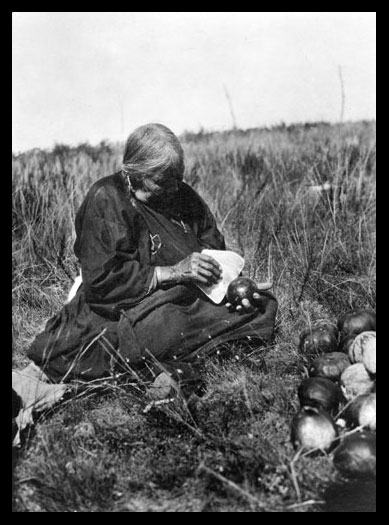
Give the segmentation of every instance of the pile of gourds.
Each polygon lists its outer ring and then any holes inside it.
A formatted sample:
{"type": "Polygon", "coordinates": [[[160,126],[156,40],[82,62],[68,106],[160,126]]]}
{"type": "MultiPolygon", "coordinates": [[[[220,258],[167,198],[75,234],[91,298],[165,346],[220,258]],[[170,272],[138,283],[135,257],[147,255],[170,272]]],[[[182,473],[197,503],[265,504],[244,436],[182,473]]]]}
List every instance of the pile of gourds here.
{"type": "Polygon", "coordinates": [[[300,333],[298,348],[306,363],[307,376],[298,387],[299,410],[291,421],[291,439],[295,449],[309,451],[321,451],[332,455],[334,464],[341,473],[350,478],[375,478],[376,472],[376,313],[367,309],[349,310],[335,322],[324,320],[317,321],[300,333]]]}

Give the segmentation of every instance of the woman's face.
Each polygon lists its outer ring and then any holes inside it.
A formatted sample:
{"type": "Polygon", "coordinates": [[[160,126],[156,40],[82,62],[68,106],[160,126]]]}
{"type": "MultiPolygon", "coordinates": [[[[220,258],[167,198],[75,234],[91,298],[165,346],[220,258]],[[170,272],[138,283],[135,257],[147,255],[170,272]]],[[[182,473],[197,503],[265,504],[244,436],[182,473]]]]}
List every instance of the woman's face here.
{"type": "Polygon", "coordinates": [[[149,178],[144,181],[144,188],[135,190],[134,192],[137,199],[151,206],[164,204],[167,205],[173,201],[179,189],[180,183],[182,182],[182,178],[172,177],[166,177],[159,179],[153,179],[149,178]]]}

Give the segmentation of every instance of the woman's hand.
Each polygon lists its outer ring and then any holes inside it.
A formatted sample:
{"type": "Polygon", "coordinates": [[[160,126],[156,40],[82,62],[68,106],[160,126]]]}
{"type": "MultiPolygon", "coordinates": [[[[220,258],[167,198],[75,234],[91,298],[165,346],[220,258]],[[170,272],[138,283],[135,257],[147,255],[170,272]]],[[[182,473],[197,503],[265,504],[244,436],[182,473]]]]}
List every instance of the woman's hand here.
{"type": "Polygon", "coordinates": [[[213,258],[202,253],[194,252],[172,267],[176,280],[181,283],[192,282],[207,285],[211,285],[216,283],[220,280],[222,273],[222,269],[218,262],[213,258]]]}
{"type": "Polygon", "coordinates": [[[227,301],[226,306],[230,312],[236,311],[241,314],[246,313],[250,313],[254,311],[260,307],[262,301],[260,293],[261,291],[265,291],[270,289],[274,285],[270,282],[266,282],[262,283],[256,283],[256,286],[259,292],[254,292],[252,296],[252,301],[245,298],[241,302],[234,306],[227,301]]]}

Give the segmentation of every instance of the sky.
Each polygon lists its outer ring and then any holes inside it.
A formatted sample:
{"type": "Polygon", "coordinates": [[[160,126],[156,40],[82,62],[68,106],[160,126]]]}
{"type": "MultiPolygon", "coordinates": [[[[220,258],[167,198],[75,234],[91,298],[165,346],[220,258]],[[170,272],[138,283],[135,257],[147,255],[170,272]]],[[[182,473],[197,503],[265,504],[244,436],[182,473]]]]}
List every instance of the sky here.
{"type": "Polygon", "coordinates": [[[322,120],[335,123],[341,117],[342,83],[344,92],[344,120],[376,119],[376,13],[372,12],[107,12],[14,12],[12,16],[12,148],[14,152],[36,148],[50,148],[56,144],[76,145],[85,142],[95,145],[102,140],[124,141],[133,129],[148,122],[162,122],[179,135],[184,131],[223,130],[233,127],[246,128],[322,120]]]}

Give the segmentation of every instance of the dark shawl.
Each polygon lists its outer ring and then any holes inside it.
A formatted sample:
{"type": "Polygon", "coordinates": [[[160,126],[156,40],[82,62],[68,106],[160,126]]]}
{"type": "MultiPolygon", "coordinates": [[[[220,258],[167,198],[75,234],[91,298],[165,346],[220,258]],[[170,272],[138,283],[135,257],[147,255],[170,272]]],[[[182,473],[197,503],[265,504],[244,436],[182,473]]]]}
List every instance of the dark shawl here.
{"type": "Polygon", "coordinates": [[[126,364],[137,367],[151,354],[161,361],[181,360],[190,362],[200,355],[205,355],[222,343],[247,337],[263,342],[268,340],[273,332],[277,303],[272,294],[264,294],[262,307],[254,313],[240,315],[228,311],[224,305],[215,305],[194,285],[177,285],[160,288],[148,293],[155,266],[173,265],[195,251],[205,248],[225,250],[224,240],[207,205],[193,189],[182,182],[178,196],[168,209],[158,211],[132,198],[122,174],[117,173],[101,179],[91,187],[77,214],[75,224],[77,236],[74,249],[81,266],[83,281],[75,297],[47,322],[45,330],[37,336],[27,354],[54,381],[65,381],[77,378],[88,380],[106,376],[125,368],[126,364]]]}

